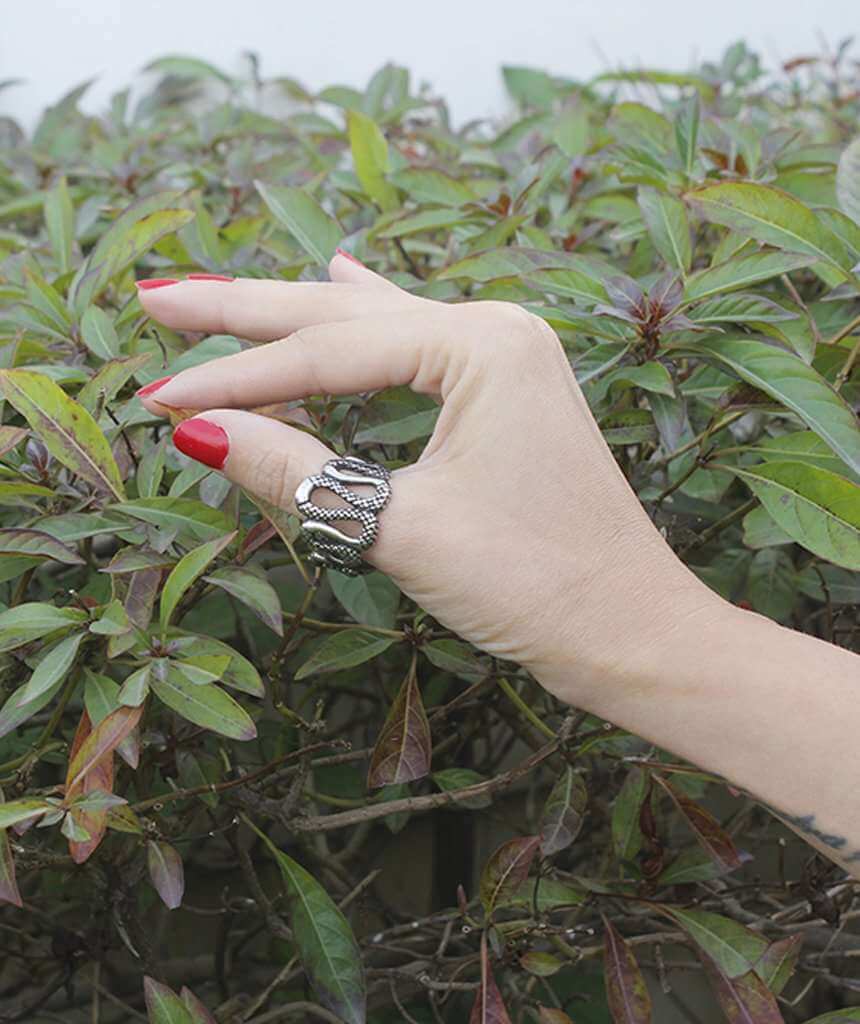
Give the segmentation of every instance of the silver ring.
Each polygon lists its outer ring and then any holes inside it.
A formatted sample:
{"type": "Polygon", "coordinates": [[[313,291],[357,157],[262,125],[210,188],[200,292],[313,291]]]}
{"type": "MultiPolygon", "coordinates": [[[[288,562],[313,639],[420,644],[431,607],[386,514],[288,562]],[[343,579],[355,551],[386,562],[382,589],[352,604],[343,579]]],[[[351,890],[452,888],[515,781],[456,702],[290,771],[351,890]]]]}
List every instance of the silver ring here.
{"type": "Polygon", "coordinates": [[[349,576],[356,576],[372,569],[361,557],[375,542],[379,527],[378,514],[387,504],[391,495],[390,472],[382,465],[352,456],[330,459],[319,474],[306,477],[295,491],[295,505],[302,518],[301,533],[311,549],[311,560],[330,569],[335,569],[349,576]],[[335,507],[321,506],[312,501],[313,491],[325,488],[346,502],[335,507]],[[331,524],[340,521],[350,521],[360,524],[361,530],[357,537],[346,533],[331,524]],[[373,494],[358,494],[350,489],[349,484],[373,487],[373,494]]]}

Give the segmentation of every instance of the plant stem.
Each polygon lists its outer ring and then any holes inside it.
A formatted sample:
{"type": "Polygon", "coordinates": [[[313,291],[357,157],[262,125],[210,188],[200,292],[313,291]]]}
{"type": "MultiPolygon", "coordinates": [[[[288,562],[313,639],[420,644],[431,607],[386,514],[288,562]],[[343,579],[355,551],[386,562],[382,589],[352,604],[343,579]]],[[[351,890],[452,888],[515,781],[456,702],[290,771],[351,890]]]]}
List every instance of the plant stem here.
{"type": "Polygon", "coordinates": [[[531,724],[548,739],[556,739],[556,733],[545,724],[525,702],[506,678],[499,676],[498,683],[499,687],[508,699],[531,724]]]}

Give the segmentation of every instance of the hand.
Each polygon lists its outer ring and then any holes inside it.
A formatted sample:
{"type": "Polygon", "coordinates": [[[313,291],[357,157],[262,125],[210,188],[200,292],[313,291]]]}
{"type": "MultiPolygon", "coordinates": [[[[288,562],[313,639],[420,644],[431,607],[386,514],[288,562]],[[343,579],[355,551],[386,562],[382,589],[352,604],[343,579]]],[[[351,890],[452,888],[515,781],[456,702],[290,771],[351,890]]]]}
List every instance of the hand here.
{"type": "Polygon", "coordinates": [[[140,299],[150,316],[175,329],[228,333],[268,344],[185,371],[142,398],[150,410],[163,415],[165,406],[205,411],[182,425],[174,439],[182,451],[222,470],[230,480],[286,510],[301,479],[317,472],[334,453],[309,434],[244,409],[322,394],[347,394],[407,384],[415,391],[436,396],[444,404],[434,432],[417,463],[393,472],[391,502],[380,515],[380,535],[366,557],[441,623],[489,653],[521,663],[560,698],[588,708],[591,693],[607,684],[633,683],[644,648],[654,653],[688,615],[705,614],[722,604],[672,553],[645,513],[611,455],[577,385],[561,343],[545,323],[514,304],[495,302],[445,304],[412,296],[340,253],[329,266],[332,283],[290,283],[253,280],[184,282],[140,291],[140,299]]]}

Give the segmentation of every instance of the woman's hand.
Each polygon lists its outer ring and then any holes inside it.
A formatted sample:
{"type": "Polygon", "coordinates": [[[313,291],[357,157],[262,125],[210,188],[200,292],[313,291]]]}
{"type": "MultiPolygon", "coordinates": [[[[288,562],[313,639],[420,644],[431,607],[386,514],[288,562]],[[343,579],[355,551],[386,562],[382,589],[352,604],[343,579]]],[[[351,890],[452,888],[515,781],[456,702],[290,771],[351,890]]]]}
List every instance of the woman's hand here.
{"type": "Polygon", "coordinates": [[[522,663],[562,699],[589,707],[589,694],[603,686],[639,685],[635,672],[646,650],[659,659],[659,648],[687,616],[711,612],[723,604],[678,561],[648,518],[613,459],[584,400],[557,337],[545,323],[513,304],[494,302],[446,304],[414,297],[340,253],[330,263],[331,283],[196,280],[140,290],[141,303],[153,318],[175,329],[228,333],[268,344],[185,371],[142,398],[150,410],[163,415],[165,406],[202,411],[177,430],[176,445],[250,491],[286,510],[301,479],[318,472],[333,453],[309,434],[244,409],[322,394],[347,394],[405,384],[444,403],[437,426],[417,464],[393,472],[391,502],[380,515],[380,531],[367,558],[440,622],[489,653],[522,663]]]}

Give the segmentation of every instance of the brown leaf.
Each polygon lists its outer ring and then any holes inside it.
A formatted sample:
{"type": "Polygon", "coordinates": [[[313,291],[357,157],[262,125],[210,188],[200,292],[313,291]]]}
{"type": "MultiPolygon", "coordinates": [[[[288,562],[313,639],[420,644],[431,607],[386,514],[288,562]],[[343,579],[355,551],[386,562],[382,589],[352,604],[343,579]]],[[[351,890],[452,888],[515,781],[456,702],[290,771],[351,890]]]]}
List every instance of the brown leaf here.
{"type": "Polygon", "coordinates": [[[731,980],[712,959],[700,952],[699,955],[716,993],[719,1002],[730,1024],[785,1024],[775,998],[757,974],[752,971],[731,980]]]}
{"type": "MultiPolygon", "coordinates": [[[[108,810],[84,810],[75,808],[71,812],[75,822],[89,834],[89,839],[77,841],[69,839],[70,854],[75,863],[79,864],[85,862],[97,848],[106,832],[108,810]]],[[[75,787],[67,786],[65,801],[99,790],[108,793],[113,792],[114,774],[113,754],[111,750],[99,759],[75,787]]],[[[70,764],[74,761],[83,745],[92,733],[92,727],[88,712],[83,710],[69,754],[70,764]]]]}
{"type": "Polygon", "coordinates": [[[486,934],[483,933],[481,943],[481,983],[469,1020],[469,1024],[511,1024],[511,1020],[493,976],[489,963],[486,934]]]}
{"type": "Polygon", "coordinates": [[[654,779],[668,794],[692,830],[699,843],[721,869],[728,872],[740,866],[743,861],[731,838],[712,815],[660,776],[655,774],[654,779]]]}
{"type": "Polygon", "coordinates": [[[181,905],[184,889],[184,872],[181,857],[174,847],[167,843],[151,841],[147,843],[147,856],[149,875],[154,887],[168,909],[175,909],[181,905]]]}
{"type": "Polygon", "coordinates": [[[640,969],[631,948],[605,916],[603,920],[605,929],[604,937],[605,977],[607,1001],[615,1024],[651,1024],[651,998],[640,969]]]}
{"type": "Polygon", "coordinates": [[[376,788],[386,785],[403,783],[422,778],[429,773],[432,754],[432,742],[429,724],[423,704],[414,662],[392,705],[372,753],[368,777],[368,788],[376,788]]]}
{"type": "Polygon", "coordinates": [[[481,899],[487,914],[491,914],[495,906],[501,901],[513,895],[527,878],[532,862],[541,842],[540,836],[531,836],[511,840],[501,845],[488,860],[482,873],[479,889],[481,899]]]}
{"type": "Polygon", "coordinates": [[[66,783],[66,800],[80,792],[76,788],[88,773],[93,770],[100,760],[115,749],[136,726],[142,714],[142,707],[132,708],[121,706],[106,716],[86,737],[70,760],[66,783]]]}

